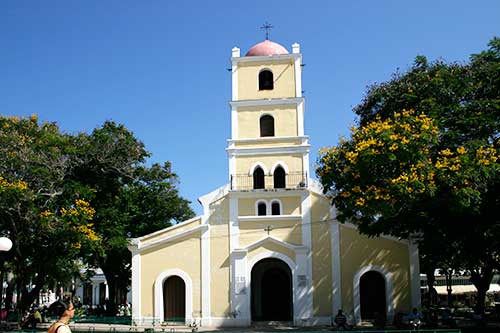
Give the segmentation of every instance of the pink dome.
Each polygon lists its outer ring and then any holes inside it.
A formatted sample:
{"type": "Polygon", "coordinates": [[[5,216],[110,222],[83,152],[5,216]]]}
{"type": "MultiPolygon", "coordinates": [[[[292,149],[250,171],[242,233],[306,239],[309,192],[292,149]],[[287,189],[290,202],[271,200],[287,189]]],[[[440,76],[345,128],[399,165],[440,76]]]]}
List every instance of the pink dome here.
{"type": "Polygon", "coordinates": [[[284,54],[289,54],[285,47],[277,43],[273,42],[269,40],[266,40],[262,42],[257,44],[250,48],[248,52],[247,51],[246,56],[268,56],[284,54]]]}

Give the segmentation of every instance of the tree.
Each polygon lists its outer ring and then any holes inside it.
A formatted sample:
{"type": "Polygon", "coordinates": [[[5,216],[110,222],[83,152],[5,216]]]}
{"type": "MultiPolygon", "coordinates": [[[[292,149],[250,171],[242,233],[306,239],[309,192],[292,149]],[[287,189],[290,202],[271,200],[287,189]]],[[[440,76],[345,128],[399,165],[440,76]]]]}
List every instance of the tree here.
{"type": "Polygon", "coordinates": [[[390,81],[370,87],[363,101],[354,110],[359,117],[359,126],[354,128],[350,139],[341,141],[338,146],[321,151],[317,173],[326,191],[331,191],[341,221],[351,220],[359,225],[360,231],[370,235],[388,234],[406,238],[419,234],[419,247],[427,262],[448,267],[468,270],[478,291],[477,310],[483,312],[485,294],[488,289],[494,270],[500,267],[500,225],[498,216],[500,173],[499,152],[500,140],[500,39],[494,38],[489,45],[489,49],[473,56],[467,64],[449,64],[439,61],[429,64],[425,57],[417,57],[413,66],[405,73],[396,73],[390,81]]]}
{"type": "Polygon", "coordinates": [[[61,134],[57,126],[52,123],[39,124],[35,115],[30,118],[0,117],[0,230],[12,240],[13,248],[7,255],[8,265],[15,275],[18,293],[18,310],[23,311],[29,307],[45,284],[50,281],[68,282],[77,267],[73,264],[83,251],[91,249],[99,240],[93,230],[92,220],[95,212],[86,199],[86,193],[64,181],[70,167],[71,153],[68,136],[61,134]],[[27,290],[29,282],[34,283],[34,288],[27,290]]]}
{"type": "Polygon", "coordinates": [[[125,302],[127,288],[130,284],[130,275],[131,255],[127,247],[129,237],[137,237],[170,226],[173,221],[180,221],[194,216],[188,201],[180,197],[177,188],[177,176],[172,172],[170,163],[154,164],[150,167],[144,166],[145,158],[150,155],[139,140],[123,126],[108,121],[88,135],[82,134],[75,138],[76,156],[75,165],[70,180],[90,189],[92,193],[92,202],[95,209],[94,228],[102,240],[87,259],[88,264],[100,267],[106,277],[109,290],[109,310],[114,311],[115,305],[125,302]]]}

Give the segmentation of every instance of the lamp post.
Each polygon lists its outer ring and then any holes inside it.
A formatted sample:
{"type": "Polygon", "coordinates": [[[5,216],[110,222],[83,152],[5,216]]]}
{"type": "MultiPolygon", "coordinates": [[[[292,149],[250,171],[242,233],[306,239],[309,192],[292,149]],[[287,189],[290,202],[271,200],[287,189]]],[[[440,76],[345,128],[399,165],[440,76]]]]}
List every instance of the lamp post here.
{"type": "Polygon", "coordinates": [[[2,252],[6,252],[9,251],[12,247],[12,242],[9,238],[5,237],[0,237],[0,322],[4,321],[3,320],[3,294],[4,272],[4,260],[5,262],[4,253],[2,252]]]}

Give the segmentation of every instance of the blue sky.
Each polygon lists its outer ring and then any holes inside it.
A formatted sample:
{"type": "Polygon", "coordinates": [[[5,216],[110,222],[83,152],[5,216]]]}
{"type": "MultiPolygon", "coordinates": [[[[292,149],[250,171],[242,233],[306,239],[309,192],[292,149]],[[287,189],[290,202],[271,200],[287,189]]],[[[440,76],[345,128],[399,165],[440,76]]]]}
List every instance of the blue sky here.
{"type": "Polygon", "coordinates": [[[89,132],[107,119],[122,123],[138,137],[152,154],[151,162],[171,161],[175,172],[179,175],[181,195],[192,201],[192,208],[199,214],[202,210],[196,198],[226,183],[228,178],[226,141],[230,136],[230,99],[231,75],[226,69],[230,67],[231,47],[238,46],[244,52],[265,38],[259,27],[267,20],[274,26],[269,38],[291,50],[291,43],[300,42],[304,62],[303,85],[306,100],[305,129],[312,145],[311,163],[313,168],[318,149],[336,143],[340,135],[348,136],[350,127],[356,122],[351,108],[360,102],[368,85],[388,80],[394,71],[408,68],[416,55],[424,55],[431,59],[465,62],[469,55],[484,50],[492,36],[500,36],[500,1],[438,1],[292,1],[124,1],[42,1],[2,0],[0,4],[0,115],[28,116],[34,112],[43,120],[56,122],[68,133],[89,132]]]}

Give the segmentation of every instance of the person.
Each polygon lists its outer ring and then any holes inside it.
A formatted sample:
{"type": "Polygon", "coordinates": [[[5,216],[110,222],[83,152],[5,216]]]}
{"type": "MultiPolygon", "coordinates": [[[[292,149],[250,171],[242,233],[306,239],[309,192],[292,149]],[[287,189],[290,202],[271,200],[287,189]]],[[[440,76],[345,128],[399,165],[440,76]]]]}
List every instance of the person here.
{"type": "Polygon", "coordinates": [[[351,326],[347,323],[347,319],[342,310],[340,309],[339,309],[337,314],[334,319],[334,323],[335,323],[337,328],[339,329],[343,329],[350,330],[351,328],[351,326]]]}
{"type": "Polygon", "coordinates": [[[441,320],[443,325],[452,328],[456,328],[456,322],[449,308],[447,308],[443,311],[441,320]]]}
{"type": "Polygon", "coordinates": [[[55,315],[59,317],[58,321],[52,324],[47,333],[71,333],[71,330],[68,325],[69,321],[73,318],[75,312],[75,308],[73,304],[70,299],[61,299],[50,305],[50,308],[55,315]]]}
{"type": "Polygon", "coordinates": [[[417,308],[413,308],[412,312],[405,318],[408,320],[408,324],[413,328],[419,328],[421,324],[421,316],[417,308]]]}

